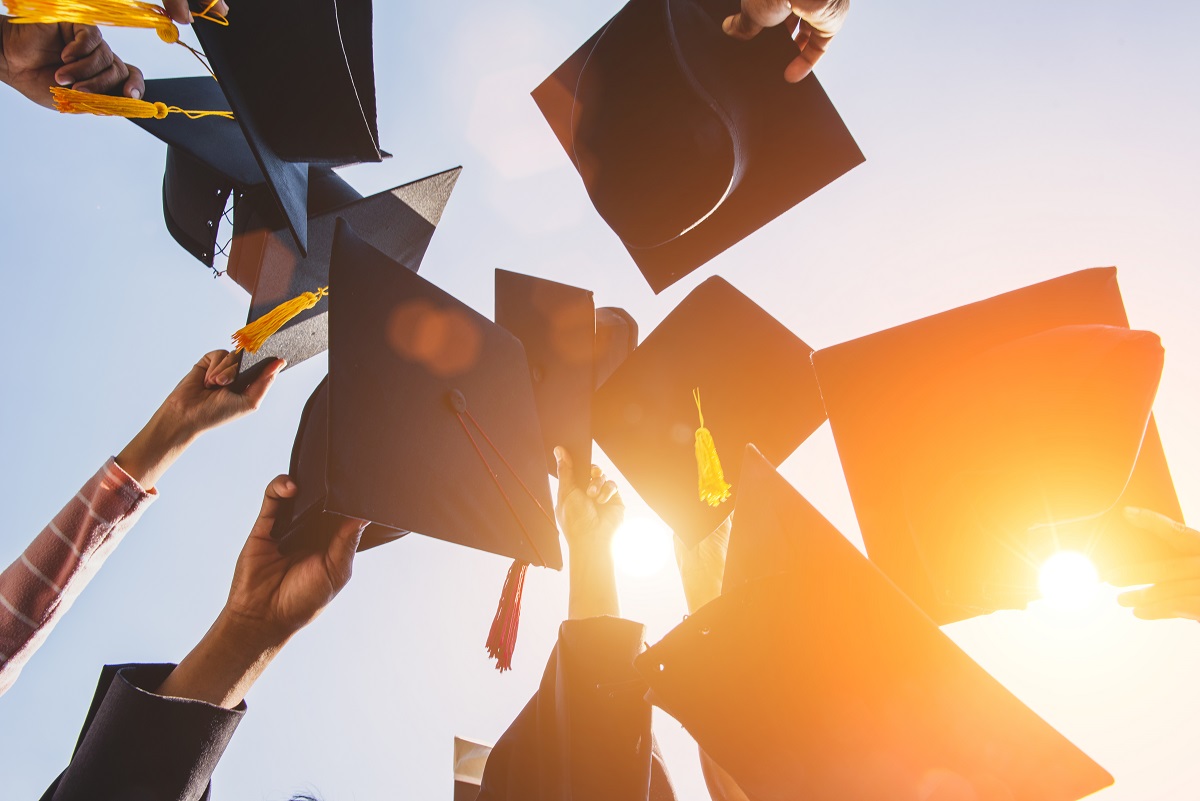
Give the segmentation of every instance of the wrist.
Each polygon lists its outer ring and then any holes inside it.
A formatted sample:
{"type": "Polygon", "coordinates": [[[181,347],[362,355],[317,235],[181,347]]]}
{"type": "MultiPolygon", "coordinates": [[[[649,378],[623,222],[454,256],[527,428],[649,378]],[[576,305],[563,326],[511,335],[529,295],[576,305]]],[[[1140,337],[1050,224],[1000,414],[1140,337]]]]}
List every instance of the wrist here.
{"type": "Polygon", "coordinates": [[[262,654],[278,653],[296,632],[283,626],[270,624],[257,617],[245,614],[227,603],[212,626],[213,637],[224,647],[230,648],[247,658],[259,658],[262,654]]]}

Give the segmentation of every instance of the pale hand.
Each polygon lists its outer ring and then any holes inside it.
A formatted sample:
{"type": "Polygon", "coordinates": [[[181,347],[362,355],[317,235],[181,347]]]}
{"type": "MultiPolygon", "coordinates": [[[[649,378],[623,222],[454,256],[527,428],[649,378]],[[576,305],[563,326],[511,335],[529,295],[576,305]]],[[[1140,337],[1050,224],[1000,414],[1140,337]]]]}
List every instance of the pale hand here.
{"type": "Polygon", "coordinates": [[[724,22],[723,28],[728,35],[744,40],[754,38],[764,29],[782,24],[795,14],[799,19],[794,38],[800,53],[785,69],[785,79],[789,82],[798,82],[807,76],[826,51],[830,42],[844,24],[850,0],[751,0],[742,0],[740,13],[728,17],[724,22]]]}
{"type": "Polygon", "coordinates": [[[1157,512],[1129,507],[1125,511],[1126,517],[1131,523],[1170,544],[1180,555],[1169,560],[1119,568],[1105,577],[1116,586],[1151,584],[1147,588],[1124,593],[1118,597],[1123,606],[1132,607],[1136,616],[1143,619],[1181,618],[1200,621],[1200,532],[1157,512]]]}
{"type": "Polygon", "coordinates": [[[610,547],[614,536],[624,520],[625,507],[614,482],[608,481],[599,467],[592,465],[589,483],[583,488],[577,486],[574,467],[571,459],[563,447],[556,447],[554,451],[557,461],[558,483],[558,502],[555,509],[556,517],[570,548],[610,547]]]}

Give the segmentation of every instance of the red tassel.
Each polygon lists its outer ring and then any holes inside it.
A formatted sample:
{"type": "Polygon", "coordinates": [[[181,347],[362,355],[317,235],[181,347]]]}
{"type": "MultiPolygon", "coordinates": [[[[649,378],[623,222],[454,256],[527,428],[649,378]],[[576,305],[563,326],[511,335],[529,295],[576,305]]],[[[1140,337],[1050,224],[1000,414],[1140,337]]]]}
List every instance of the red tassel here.
{"type": "Polygon", "coordinates": [[[523,588],[528,563],[518,560],[512,563],[508,572],[497,611],[490,630],[486,645],[489,657],[497,661],[497,669],[502,672],[510,670],[517,637],[523,588]]]}

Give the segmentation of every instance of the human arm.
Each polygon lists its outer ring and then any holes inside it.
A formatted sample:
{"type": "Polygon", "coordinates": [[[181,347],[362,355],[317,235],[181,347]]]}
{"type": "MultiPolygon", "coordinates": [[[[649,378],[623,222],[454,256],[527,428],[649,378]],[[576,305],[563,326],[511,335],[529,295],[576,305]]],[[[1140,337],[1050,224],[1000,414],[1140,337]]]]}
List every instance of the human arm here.
{"type": "Polygon", "coordinates": [[[725,519],[712,533],[694,547],[688,547],[676,535],[675,542],[675,551],[689,613],[693,613],[721,594],[724,571],[727,555],[732,516],[725,519]]]}
{"type": "Polygon", "coordinates": [[[1132,607],[1136,616],[1145,619],[1181,618],[1200,621],[1200,533],[1160,513],[1151,510],[1129,507],[1124,510],[1127,521],[1172,546],[1179,555],[1166,561],[1125,566],[1111,572],[1106,578],[1115,586],[1152,585],[1146,588],[1122,593],[1117,599],[1123,606],[1132,607]]]}
{"type": "Polygon", "coordinates": [[[295,484],[282,475],[268,485],[261,510],[238,560],[227,602],[209,631],[179,665],[130,665],[106,669],[71,763],[44,797],[44,801],[151,798],[161,801],[194,801],[206,796],[209,779],[245,710],[244,695],[286,643],[301,628],[316,617],[349,580],[355,551],[365,524],[348,518],[318,550],[284,556],[269,535],[283,501],[295,494],[295,484]]]}
{"type": "Polygon", "coordinates": [[[728,35],[744,40],[752,39],[764,29],[782,24],[793,15],[799,18],[793,37],[800,52],[785,70],[785,79],[793,84],[808,76],[844,23],[850,0],[741,0],[741,12],[725,19],[723,27],[728,35]]]}
{"type": "Polygon", "coordinates": [[[612,551],[612,539],[624,519],[625,507],[615,484],[607,479],[596,465],[591,466],[590,480],[584,489],[577,485],[574,466],[565,448],[557,447],[555,451],[559,481],[556,516],[568,544],[569,560],[569,619],[579,619],[606,615],[617,617],[620,613],[612,551]]]}
{"type": "Polygon", "coordinates": [[[37,104],[50,108],[54,107],[50,89],[54,86],[70,86],[76,90],[101,94],[121,94],[139,99],[145,90],[141,70],[125,63],[113,53],[97,27],[67,23],[51,24],[16,24],[6,17],[0,17],[0,81],[8,84],[37,104]]]}
{"type": "Polygon", "coordinates": [[[13,685],[20,671],[157,495],[154,487],[165,470],[202,432],[253,411],[261,402],[283,362],[272,365],[241,394],[227,389],[235,368],[224,350],[203,356],[118,457],[102,466],[9,567],[0,574],[0,695],[13,685]]]}

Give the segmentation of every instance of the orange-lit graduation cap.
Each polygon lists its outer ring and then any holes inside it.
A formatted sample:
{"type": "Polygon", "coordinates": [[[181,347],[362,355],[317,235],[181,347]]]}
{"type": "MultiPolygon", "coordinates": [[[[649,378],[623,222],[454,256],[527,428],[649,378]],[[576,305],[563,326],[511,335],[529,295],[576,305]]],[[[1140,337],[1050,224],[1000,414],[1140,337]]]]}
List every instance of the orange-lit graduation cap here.
{"type": "Polygon", "coordinates": [[[704,281],[677,306],[597,391],[593,404],[595,440],[630,484],[683,541],[693,546],[718,527],[733,509],[744,446],[753,441],[773,464],[780,464],[826,419],[811,362],[811,347],[720,277],[704,281]],[[707,472],[697,443],[710,437],[728,487],[729,499],[722,503],[719,492],[702,499],[698,479],[707,472]],[[694,393],[698,389],[701,403],[699,412],[694,393]]]}
{"type": "MultiPolygon", "coordinates": [[[[637,324],[623,309],[595,309],[591,291],[525,275],[497,269],[495,292],[496,322],[522,341],[527,355],[550,473],[557,474],[553,447],[563,445],[576,465],[591,465],[592,425],[592,397],[595,389],[632,351],[637,339],[637,324]]],[[[588,474],[585,469],[578,474],[586,484],[588,474]]]]}
{"type": "Polygon", "coordinates": [[[864,161],[862,154],[818,81],[812,76],[793,86],[780,77],[797,49],[782,26],[767,30],[750,42],[736,41],[722,32],[722,19],[740,9],[737,0],[632,0],[533,92],[533,97],[580,174],[596,210],[619,237],[656,294],[864,161]]]}
{"type": "Polygon", "coordinates": [[[562,564],[529,373],[522,347],[512,335],[358,238],[344,221],[338,221],[334,234],[329,297],[329,370],[325,420],[310,410],[300,440],[323,424],[326,447],[325,460],[309,459],[294,477],[300,489],[292,518],[275,527],[278,538],[313,536],[327,526],[330,514],[364,519],[385,529],[414,532],[539,565],[560,568],[562,564]]]}
{"type": "Polygon", "coordinates": [[[871,562],[864,557],[774,471],[766,459],[750,448],[744,462],[741,492],[731,534],[729,568],[733,570],[735,550],[767,546],[767,557],[741,563],[753,568],[639,657],[636,665],[651,685],[651,700],[683,724],[709,756],[726,771],[753,801],[947,799],[982,801],[1075,801],[1112,783],[1111,776],[1021,702],[959,648],[871,562]],[[791,539],[786,551],[777,549],[782,539],[791,539]]]}
{"type": "Polygon", "coordinates": [[[1002,608],[1022,608],[1037,596],[1037,568],[1057,548],[1084,551],[1101,567],[1164,557],[1163,546],[1128,528],[1120,509],[1127,504],[1151,508],[1178,519],[1180,511],[1151,410],[1163,363],[1163,348],[1154,334],[1129,329],[1113,268],[1077,272],[817,352],[814,362],[868,553],[935,621],[945,623],[1002,608]]]}

